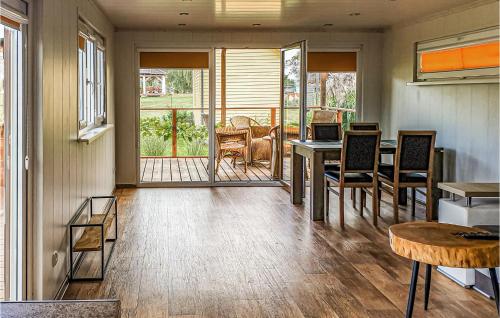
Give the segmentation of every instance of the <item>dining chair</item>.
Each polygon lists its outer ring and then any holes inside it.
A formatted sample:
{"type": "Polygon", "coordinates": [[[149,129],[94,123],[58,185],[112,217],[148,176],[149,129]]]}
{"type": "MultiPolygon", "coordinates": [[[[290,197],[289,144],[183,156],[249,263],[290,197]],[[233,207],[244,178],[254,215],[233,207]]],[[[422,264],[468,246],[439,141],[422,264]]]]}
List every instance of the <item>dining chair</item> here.
{"type": "Polygon", "coordinates": [[[340,123],[311,123],[311,136],[313,141],[340,141],[342,138],[342,131],[340,123]]]}
{"type": "MultiPolygon", "coordinates": [[[[366,131],[378,131],[379,129],[379,123],[359,122],[351,122],[349,125],[350,130],[353,131],[361,131],[359,130],[366,131]]],[[[354,187],[351,192],[351,197],[353,206],[355,209],[356,203],[356,190],[354,187]]],[[[379,163],[381,160],[381,158],[379,158],[379,163]]]]}
{"type": "MultiPolygon", "coordinates": [[[[340,171],[326,171],[324,175],[324,201],[325,214],[329,215],[329,192],[331,191],[339,196],[339,219],[341,228],[344,228],[344,196],[345,188],[360,188],[362,195],[362,203],[366,198],[366,193],[364,189],[372,188],[372,205],[373,223],[376,227],[378,219],[378,173],[377,175],[381,131],[349,131],[344,133],[341,157],[340,171]],[[338,193],[333,189],[338,187],[338,193]]],[[[361,205],[360,214],[363,215],[363,203],[361,205]]]]}
{"type": "Polygon", "coordinates": [[[378,131],[379,129],[379,123],[358,122],[353,122],[351,123],[350,123],[349,127],[351,131],[357,131],[361,130],[366,131],[378,131]]]}
{"type": "Polygon", "coordinates": [[[434,152],[436,133],[435,131],[398,131],[397,147],[393,166],[390,164],[380,164],[378,170],[379,184],[379,206],[380,201],[382,185],[385,184],[392,187],[392,192],[383,190],[393,195],[394,223],[399,223],[399,189],[411,188],[412,196],[412,216],[415,216],[415,204],[416,188],[426,188],[426,221],[432,221],[432,181],[434,152]]]}
{"type": "MultiPolygon", "coordinates": [[[[314,141],[340,141],[342,134],[341,123],[311,123],[311,139],[314,141]]],[[[325,170],[339,170],[340,163],[337,161],[331,161],[324,164],[325,170]]]]}

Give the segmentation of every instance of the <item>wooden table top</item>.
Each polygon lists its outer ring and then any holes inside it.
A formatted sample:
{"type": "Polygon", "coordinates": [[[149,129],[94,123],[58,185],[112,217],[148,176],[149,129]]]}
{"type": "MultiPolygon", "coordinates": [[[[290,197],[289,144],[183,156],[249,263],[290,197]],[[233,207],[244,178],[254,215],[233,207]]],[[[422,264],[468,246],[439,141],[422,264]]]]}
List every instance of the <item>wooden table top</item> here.
{"type": "Polygon", "coordinates": [[[403,257],[427,264],[442,266],[462,268],[489,268],[498,267],[500,262],[500,245],[498,240],[471,240],[453,234],[460,232],[485,232],[478,228],[431,222],[409,222],[400,224],[393,225],[389,228],[390,244],[393,252],[403,257]]]}
{"type": "Polygon", "coordinates": [[[464,197],[500,197],[500,183],[476,183],[458,182],[453,183],[438,183],[438,188],[451,193],[464,197]]]}

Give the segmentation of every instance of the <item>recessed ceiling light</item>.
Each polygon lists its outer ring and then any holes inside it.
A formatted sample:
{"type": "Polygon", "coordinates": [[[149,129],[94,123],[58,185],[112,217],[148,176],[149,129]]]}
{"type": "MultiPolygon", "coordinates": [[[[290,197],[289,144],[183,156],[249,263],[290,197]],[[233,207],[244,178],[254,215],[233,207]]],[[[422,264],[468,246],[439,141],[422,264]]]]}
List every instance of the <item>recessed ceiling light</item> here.
{"type": "Polygon", "coordinates": [[[358,12],[354,12],[349,14],[351,16],[359,16],[362,14],[358,12]]]}
{"type": "Polygon", "coordinates": [[[185,26],[187,25],[184,23],[179,23],[178,26],[182,26],[180,27],[185,26]]]}
{"type": "Polygon", "coordinates": [[[262,25],[259,23],[255,23],[251,25],[254,27],[257,27],[262,25]]]}
{"type": "Polygon", "coordinates": [[[180,13],[179,14],[179,15],[184,16],[186,16],[190,14],[187,12],[182,12],[180,13]]]}
{"type": "Polygon", "coordinates": [[[322,25],[324,26],[322,27],[331,27],[334,25],[330,23],[326,23],[322,25]]]}

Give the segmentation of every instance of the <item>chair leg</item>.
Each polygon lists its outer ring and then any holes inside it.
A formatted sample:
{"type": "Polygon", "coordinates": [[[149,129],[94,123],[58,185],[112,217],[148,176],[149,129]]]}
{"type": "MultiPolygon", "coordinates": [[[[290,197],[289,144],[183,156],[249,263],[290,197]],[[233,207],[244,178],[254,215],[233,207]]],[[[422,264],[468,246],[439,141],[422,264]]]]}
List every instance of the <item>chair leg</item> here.
{"type": "Polygon", "coordinates": [[[324,179],[324,215],[328,216],[329,214],[329,198],[328,181],[326,177],[324,179]]]}
{"type": "Polygon", "coordinates": [[[351,190],[351,194],[352,204],[353,208],[356,209],[356,188],[352,188],[351,190]]]}
{"type": "Polygon", "coordinates": [[[411,195],[412,199],[411,206],[411,212],[413,217],[415,216],[416,200],[416,188],[411,188],[411,195]]]}
{"type": "Polygon", "coordinates": [[[426,219],[428,222],[432,221],[432,187],[431,183],[429,183],[427,184],[426,193],[426,219]]]}
{"type": "Polygon", "coordinates": [[[375,186],[372,191],[372,205],[373,225],[376,226],[377,226],[378,222],[378,216],[380,215],[379,208],[379,191],[377,187],[375,186]]]}
{"type": "Polygon", "coordinates": [[[495,268],[489,268],[489,272],[491,280],[494,293],[495,300],[497,309],[497,313],[500,313],[499,300],[499,289],[497,273],[495,268]]]}
{"type": "Polygon", "coordinates": [[[344,194],[345,190],[344,187],[339,187],[339,219],[341,228],[344,229],[344,194]]]}
{"type": "Polygon", "coordinates": [[[398,187],[394,187],[393,192],[393,206],[394,220],[394,224],[398,224],[399,222],[399,189],[398,187]]]}
{"type": "Polygon", "coordinates": [[[220,164],[221,159],[221,155],[219,152],[217,155],[217,160],[215,172],[217,175],[218,171],[220,164]]]}
{"type": "Polygon", "coordinates": [[[378,216],[381,216],[381,204],[382,192],[379,187],[381,186],[379,185],[378,184],[378,188],[377,192],[378,196],[378,200],[377,204],[378,206],[377,208],[378,216]]]}
{"type": "Polygon", "coordinates": [[[360,215],[363,216],[365,203],[366,199],[366,193],[363,188],[360,188],[360,194],[361,198],[359,199],[361,200],[360,205],[360,215]]]}
{"type": "Polygon", "coordinates": [[[424,309],[427,310],[428,308],[429,297],[430,291],[431,279],[432,269],[432,265],[428,264],[426,264],[425,279],[424,298],[424,309]]]}

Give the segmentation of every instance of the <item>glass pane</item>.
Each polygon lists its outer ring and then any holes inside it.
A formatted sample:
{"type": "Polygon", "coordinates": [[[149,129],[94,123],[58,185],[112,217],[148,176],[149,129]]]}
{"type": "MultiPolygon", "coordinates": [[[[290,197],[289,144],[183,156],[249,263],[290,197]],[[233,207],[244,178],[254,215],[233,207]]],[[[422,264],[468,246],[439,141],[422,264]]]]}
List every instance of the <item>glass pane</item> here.
{"type": "Polygon", "coordinates": [[[291,147],[289,140],[300,139],[300,121],[301,89],[301,53],[302,51],[299,45],[299,47],[287,49],[283,51],[283,98],[283,128],[282,132],[283,154],[282,180],[286,182],[290,181],[290,163],[291,147]]]}
{"type": "Polygon", "coordinates": [[[306,123],[308,128],[312,122],[341,122],[343,131],[348,130],[350,122],[356,121],[356,72],[324,72],[322,73],[308,73],[307,78],[307,106],[306,123]]]}
{"type": "Polygon", "coordinates": [[[97,64],[96,62],[97,70],[97,116],[103,116],[105,109],[105,67],[104,53],[101,49],[97,49],[97,64]]]}
{"type": "Polygon", "coordinates": [[[78,51],[78,88],[79,110],[79,121],[87,121],[85,104],[86,96],[86,72],[85,74],[87,60],[86,59],[86,43],[85,45],[86,40],[81,37],[78,38],[83,42],[83,45],[80,45],[78,51]]]}
{"type": "Polygon", "coordinates": [[[216,169],[215,182],[268,182],[278,177],[279,171],[275,170],[279,164],[277,153],[278,146],[276,138],[279,121],[280,81],[280,49],[216,49],[216,77],[215,150],[214,155],[216,169]],[[232,139],[227,135],[239,132],[247,133],[247,139],[240,137],[232,139]]]}
{"type": "Polygon", "coordinates": [[[86,110],[86,116],[88,125],[91,126],[94,124],[95,120],[95,65],[94,46],[95,44],[91,41],[86,41],[86,78],[86,86],[87,92],[86,97],[87,103],[86,110]]]}
{"type": "Polygon", "coordinates": [[[140,110],[141,182],[208,182],[208,150],[209,82],[208,69],[149,69],[141,68],[140,73],[140,110]]]}

